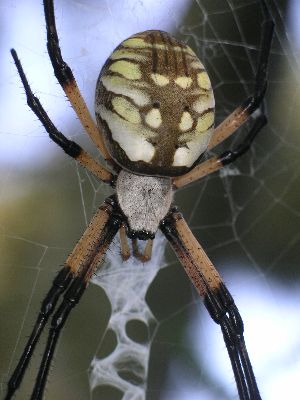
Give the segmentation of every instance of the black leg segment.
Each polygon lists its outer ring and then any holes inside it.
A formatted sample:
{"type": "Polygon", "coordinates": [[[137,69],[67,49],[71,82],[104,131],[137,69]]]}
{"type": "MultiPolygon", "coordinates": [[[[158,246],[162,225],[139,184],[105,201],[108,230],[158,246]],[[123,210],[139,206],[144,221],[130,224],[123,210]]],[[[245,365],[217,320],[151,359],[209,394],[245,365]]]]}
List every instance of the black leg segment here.
{"type": "Polygon", "coordinates": [[[66,289],[70,283],[72,278],[72,274],[69,267],[64,267],[58,274],[54,280],[52,286],[42,303],[42,305],[37,319],[32,332],[29,338],[23,353],[8,383],[7,392],[5,400],[11,399],[13,395],[20,385],[26,369],[34,351],[35,347],[46,324],[55,307],[60,296],[66,289]]]}
{"type": "Polygon", "coordinates": [[[55,75],[61,86],[63,87],[75,81],[71,68],[68,65],[63,59],[61,53],[56,27],[54,9],[54,5],[52,0],[43,0],[44,7],[44,11],[46,23],[47,37],[47,47],[48,51],[53,67],[55,75]]]}
{"type": "Polygon", "coordinates": [[[261,400],[261,399],[244,339],[244,328],[242,319],[233,299],[218,273],[208,257],[194,236],[179,212],[174,208],[160,224],[160,228],[165,235],[179,259],[188,276],[200,295],[211,317],[221,328],[233,371],[240,400],[261,400]]]}
{"type": "Polygon", "coordinates": [[[48,133],[50,138],[66,152],[70,156],[74,158],[78,158],[83,150],[79,145],[72,141],[68,139],[60,132],[56,128],[48,116],[46,112],[42,106],[39,100],[33,93],[31,89],[23,69],[20,61],[15,50],[12,48],[11,53],[13,58],[24,87],[27,98],[27,103],[31,109],[36,115],[41,122],[48,133]]]}
{"type": "Polygon", "coordinates": [[[69,288],[65,293],[63,301],[54,315],[52,320],[48,338],[42,361],[39,369],[38,374],[32,395],[31,396],[31,400],[40,400],[43,398],[43,394],[47,379],[51,362],[53,358],[55,348],[61,331],[73,307],[78,303],[86,288],[86,282],[79,277],[76,277],[73,281],[69,288]]]}
{"type": "Polygon", "coordinates": [[[9,381],[5,400],[10,400],[19,386],[21,382],[36,345],[45,326],[50,316],[54,311],[60,297],[64,292],[64,297],[53,316],[50,327],[46,346],[40,366],[32,395],[30,400],[42,400],[49,370],[59,336],[66,321],[71,311],[79,301],[89,283],[91,277],[102,260],[109,246],[124,220],[123,216],[120,212],[116,199],[112,196],[106,200],[104,204],[99,208],[85,232],[68,258],[66,262],[66,266],[60,271],[54,280],[51,288],[42,303],[41,309],[36,322],[25,349],[15,370],[9,381]]]}
{"type": "Polygon", "coordinates": [[[265,94],[267,87],[267,71],[269,58],[274,31],[274,22],[271,16],[268,8],[264,0],[262,0],[261,3],[264,15],[264,21],[262,27],[262,35],[258,63],[255,80],[255,85],[253,95],[246,100],[242,106],[242,107],[248,114],[252,114],[259,106],[265,94]]]}
{"type": "Polygon", "coordinates": [[[11,53],[15,63],[27,96],[27,103],[31,109],[39,119],[52,140],[65,151],[65,153],[72,157],[87,169],[104,182],[113,186],[115,178],[110,171],[103,167],[96,161],[79,145],[75,142],[68,139],[59,131],[57,129],[50,119],[37,97],[33,94],[19,59],[15,50],[12,48],[11,53]]]}
{"type": "Polygon", "coordinates": [[[219,156],[219,160],[221,161],[224,166],[233,162],[248,151],[257,135],[261,130],[267,123],[267,119],[265,115],[261,114],[263,115],[259,115],[255,121],[254,125],[242,142],[237,147],[232,150],[226,151],[219,156]]]}

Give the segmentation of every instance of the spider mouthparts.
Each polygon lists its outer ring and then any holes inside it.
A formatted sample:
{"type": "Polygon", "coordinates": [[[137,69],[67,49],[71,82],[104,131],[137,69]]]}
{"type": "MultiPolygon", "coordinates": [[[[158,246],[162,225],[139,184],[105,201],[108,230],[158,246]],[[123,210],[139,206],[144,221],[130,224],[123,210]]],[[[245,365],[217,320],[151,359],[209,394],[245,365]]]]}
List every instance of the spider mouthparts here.
{"type": "Polygon", "coordinates": [[[127,233],[128,237],[132,239],[147,240],[151,239],[152,240],[154,239],[155,235],[154,233],[149,231],[143,230],[139,231],[128,231],[127,233]]]}

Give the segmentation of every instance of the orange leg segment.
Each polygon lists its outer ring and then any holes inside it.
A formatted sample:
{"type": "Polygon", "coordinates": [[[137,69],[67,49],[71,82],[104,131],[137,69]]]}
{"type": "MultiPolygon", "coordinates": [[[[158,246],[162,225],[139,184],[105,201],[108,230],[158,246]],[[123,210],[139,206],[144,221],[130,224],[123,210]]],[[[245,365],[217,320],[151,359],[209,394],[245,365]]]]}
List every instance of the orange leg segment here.
{"type": "Polygon", "coordinates": [[[47,35],[47,47],[50,59],[53,66],[55,76],[62,87],[72,106],[77,115],[90,137],[97,147],[104,158],[113,166],[115,165],[104,143],[103,136],[92,117],[81,94],[71,69],[67,63],[63,60],[56,28],[53,0],[44,0],[44,11],[46,23],[47,35]]]}
{"type": "Polygon", "coordinates": [[[103,257],[115,235],[119,229],[122,222],[121,218],[116,209],[116,203],[111,199],[107,199],[105,203],[99,208],[85,232],[66,261],[65,266],[59,272],[53,282],[52,286],[46,296],[42,303],[40,311],[32,332],[29,338],[24,351],[8,383],[8,388],[5,400],[10,400],[21,383],[26,368],[31,358],[36,345],[45,326],[50,316],[54,311],[60,297],[64,292],[64,296],[52,319],[47,342],[31,399],[42,399],[49,370],[59,336],[62,329],[73,307],[78,303],[86,288],[92,275],[95,271],[103,257]]]}
{"type": "Polygon", "coordinates": [[[261,400],[259,392],[243,336],[243,322],[232,297],[212,263],[194,236],[180,213],[173,209],[160,224],[160,228],[167,238],[185,270],[188,276],[200,295],[211,317],[221,328],[234,374],[236,382],[240,400],[261,400]]]}

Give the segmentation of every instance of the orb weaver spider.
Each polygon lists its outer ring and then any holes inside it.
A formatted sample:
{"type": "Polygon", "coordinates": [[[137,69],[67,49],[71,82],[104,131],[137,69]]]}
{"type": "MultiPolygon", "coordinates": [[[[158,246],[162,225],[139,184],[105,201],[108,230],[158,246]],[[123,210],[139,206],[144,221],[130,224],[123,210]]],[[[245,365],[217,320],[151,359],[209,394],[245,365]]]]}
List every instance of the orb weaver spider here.
{"type": "Polygon", "coordinates": [[[15,50],[11,52],[26,93],[28,105],[37,116],[53,141],[97,178],[116,189],[116,193],[105,200],[96,213],[55,279],[43,302],[31,335],[17,366],[8,383],[7,400],[11,399],[21,382],[38,340],[51,314],[54,313],[51,323],[48,338],[31,399],[42,399],[51,362],[60,333],[72,309],[79,301],[115,235],[119,232],[122,258],[126,259],[131,255],[127,237],[133,240],[133,255],[144,262],[151,258],[152,244],[158,229],[163,232],[202,299],[212,319],[220,325],[233,370],[240,400],[256,400],[261,399],[243,336],[243,322],[233,299],[215,268],[187,225],[183,217],[172,204],[173,194],[175,190],[216,171],[234,161],[248,150],[256,136],[267,121],[261,106],[267,86],[267,66],[273,34],[274,25],[265,2],[261,2],[264,18],[258,64],[253,95],[248,98],[214,129],[214,96],[209,78],[203,65],[191,48],[165,32],[155,30],[138,33],[123,41],[112,53],[101,70],[97,84],[95,102],[97,126],[92,118],[81,95],[72,72],[62,57],[56,29],[53,0],[43,0],[47,32],[47,49],[57,78],[86,131],[106,161],[110,168],[101,165],[76,143],[68,139],[56,129],[38,99],[33,94],[15,50]],[[200,163],[201,154],[222,142],[237,130],[258,109],[253,126],[242,142],[235,148],[200,163]],[[136,244],[137,239],[146,241],[144,252],[140,253],[136,244]],[[56,308],[58,301],[63,295],[60,305],[56,308]]]}

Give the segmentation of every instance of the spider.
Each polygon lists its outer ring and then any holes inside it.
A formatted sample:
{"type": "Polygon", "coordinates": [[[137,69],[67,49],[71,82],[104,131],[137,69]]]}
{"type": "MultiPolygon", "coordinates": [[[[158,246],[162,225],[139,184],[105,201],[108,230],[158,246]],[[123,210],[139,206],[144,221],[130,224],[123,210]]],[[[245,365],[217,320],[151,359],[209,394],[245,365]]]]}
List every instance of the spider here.
{"type": "Polygon", "coordinates": [[[163,232],[202,299],[212,319],[220,326],[231,363],[240,400],[257,400],[261,398],[243,336],[243,321],[232,297],[212,263],[192,233],[180,212],[172,204],[174,191],[218,170],[234,161],[248,150],[256,136],[267,122],[262,103],[267,85],[267,68],[273,33],[274,25],[265,2],[261,1],[264,18],[258,63],[253,94],[232,112],[221,124],[214,128],[214,97],[210,80],[204,67],[192,49],[166,32],[155,30],[138,33],[125,40],[113,51],[101,70],[96,87],[95,105],[97,126],[93,120],[81,95],[70,67],[63,59],[56,29],[53,0],[44,0],[48,52],[56,77],[88,134],[110,167],[105,167],[89,155],[84,149],[57,130],[39,101],[32,92],[16,52],[13,48],[11,53],[26,92],[28,105],[37,116],[53,141],[85,168],[103,182],[115,188],[116,193],[105,200],[95,214],[87,228],[55,278],[49,291],[43,301],[35,324],[24,351],[8,383],[6,400],[11,399],[21,382],[36,345],[49,318],[53,314],[46,345],[31,398],[35,400],[42,399],[51,362],[60,333],[72,309],[79,301],[114,237],[119,231],[121,254],[124,260],[131,256],[127,238],[132,239],[133,255],[144,262],[151,258],[152,244],[158,229],[163,232]],[[256,111],[253,126],[239,145],[234,148],[200,162],[203,153],[213,148],[234,133],[256,111]],[[136,240],[146,241],[144,252],[139,252],[136,240]]]}

